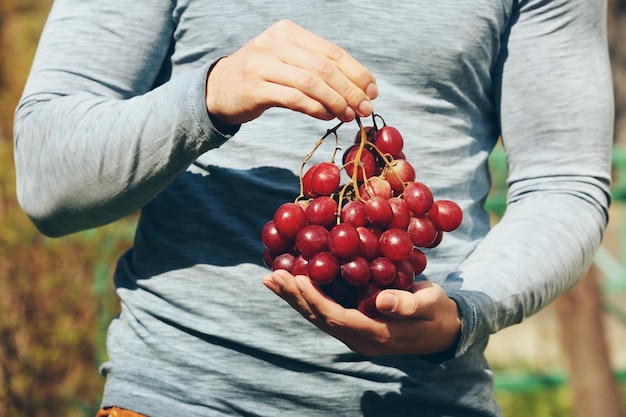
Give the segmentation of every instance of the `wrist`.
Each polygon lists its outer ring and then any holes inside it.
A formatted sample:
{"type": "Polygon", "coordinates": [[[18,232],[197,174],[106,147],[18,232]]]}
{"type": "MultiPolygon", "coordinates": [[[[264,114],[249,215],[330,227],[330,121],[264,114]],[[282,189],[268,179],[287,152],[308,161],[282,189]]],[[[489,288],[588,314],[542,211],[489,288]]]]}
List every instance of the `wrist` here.
{"type": "Polygon", "coordinates": [[[214,127],[221,133],[228,136],[233,135],[238,131],[241,125],[236,123],[234,124],[229,122],[219,115],[219,112],[215,111],[216,106],[215,101],[216,95],[212,93],[217,89],[210,83],[211,75],[219,62],[227,56],[222,56],[212,63],[208,69],[206,76],[205,87],[206,106],[209,117],[214,127]]]}
{"type": "Polygon", "coordinates": [[[450,301],[454,302],[456,313],[453,320],[451,321],[453,330],[450,331],[452,341],[446,348],[441,351],[429,354],[420,355],[420,358],[428,362],[435,364],[440,364],[455,358],[456,356],[461,339],[462,329],[462,319],[459,306],[454,299],[450,299],[450,301]]]}

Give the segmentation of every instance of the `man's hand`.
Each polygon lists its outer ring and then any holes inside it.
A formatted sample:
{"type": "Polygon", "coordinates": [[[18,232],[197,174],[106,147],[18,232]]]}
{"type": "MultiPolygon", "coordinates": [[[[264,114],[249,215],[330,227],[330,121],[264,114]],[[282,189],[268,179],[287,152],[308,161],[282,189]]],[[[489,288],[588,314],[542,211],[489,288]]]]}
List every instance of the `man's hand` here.
{"type": "Polygon", "coordinates": [[[455,343],[460,333],[461,321],[456,303],[448,297],[440,286],[429,282],[419,282],[415,284],[412,292],[399,290],[384,290],[377,297],[376,306],[383,316],[373,319],[354,309],[346,309],[325,295],[305,276],[294,276],[283,270],[277,270],[263,277],[263,284],[288,302],[297,311],[320,329],[341,341],[353,351],[369,356],[404,354],[430,354],[444,351],[455,343]]]}
{"type": "Polygon", "coordinates": [[[235,125],[255,119],[270,107],[281,107],[304,113],[323,120],[339,119],[346,122],[353,120],[355,116],[366,117],[373,113],[372,101],[378,93],[374,77],[367,69],[340,47],[287,20],[283,20],[275,24],[249,42],[233,54],[220,60],[214,67],[207,80],[207,108],[213,119],[224,125],[235,125]]]}

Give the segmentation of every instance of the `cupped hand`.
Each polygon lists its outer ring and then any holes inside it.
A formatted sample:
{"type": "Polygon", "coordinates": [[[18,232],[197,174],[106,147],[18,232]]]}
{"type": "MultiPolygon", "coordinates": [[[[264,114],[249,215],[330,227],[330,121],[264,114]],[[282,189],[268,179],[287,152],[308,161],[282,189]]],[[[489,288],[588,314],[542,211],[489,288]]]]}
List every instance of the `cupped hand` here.
{"type": "Polygon", "coordinates": [[[373,113],[372,101],[378,93],[374,76],[362,65],[340,47],[288,20],[284,20],[275,24],[230,55],[217,62],[207,80],[207,108],[213,119],[224,125],[235,125],[255,119],[270,107],[281,107],[304,113],[322,120],[337,118],[346,122],[353,120],[355,116],[366,117],[373,113]]]}
{"type": "Polygon", "coordinates": [[[382,315],[373,319],[354,309],[346,309],[324,294],[305,276],[294,276],[283,270],[277,270],[266,275],[263,279],[264,285],[286,301],[303,316],[320,329],[341,341],[352,350],[367,356],[384,355],[413,354],[425,355],[444,351],[455,343],[460,334],[461,320],[456,303],[448,297],[440,286],[429,282],[419,282],[414,285],[413,291],[391,290],[384,290],[377,296],[376,306],[382,315]]]}

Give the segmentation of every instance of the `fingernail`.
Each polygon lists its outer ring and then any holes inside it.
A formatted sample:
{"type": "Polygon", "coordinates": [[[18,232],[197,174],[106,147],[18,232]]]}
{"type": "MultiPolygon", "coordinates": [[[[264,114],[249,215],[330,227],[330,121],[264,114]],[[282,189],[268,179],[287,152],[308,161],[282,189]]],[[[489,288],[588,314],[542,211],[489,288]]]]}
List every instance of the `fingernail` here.
{"type": "Polygon", "coordinates": [[[265,279],[262,281],[266,288],[270,289],[271,290],[276,293],[278,293],[279,289],[279,288],[273,280],[273,279],[269,278],[271,279],[265,279]]]}
{"type": "Polygon", "coordinates": [[[301,275],[296,275],[295,277],[297,288],[301,291],[305,288],[305,284],[304,280],[306,279],[305,276],[301,275]]]}
{"type": "Polygon", "coordinates": [[[380,294],[377,300],[377,305],[380,311],[392,311],[397,307],[398,297],[394,294],[388,293],[380,294]]]}
{"type": "Polygon", "coordinates": [[[356,115],[355,111],[352,108],[348,107],[345,111],[343,117],[343,121],[345,122],[349,122],[355,119],[356,115]]]}
{"type": "Polygon", "coordinates": [[[362,117],[366,117],[373,113],[373,106],[371,102],[369,101],[364,100],[359,104],[358,109],[359,115],[362,117]]]}
{"type": "Polygon", "coordinates": [[[275,283],[282,287],[285,285],[285,281],[284,280],[280,274],[272,274],[271,277],[274,282],[275,283]]]}
{"type": "Polygon", "coordinates": [[[378,95],[378,89],[376,84],[374,83],[369,83],[365,90],[366,95],[371,99],[375,99],[378,95]]]}

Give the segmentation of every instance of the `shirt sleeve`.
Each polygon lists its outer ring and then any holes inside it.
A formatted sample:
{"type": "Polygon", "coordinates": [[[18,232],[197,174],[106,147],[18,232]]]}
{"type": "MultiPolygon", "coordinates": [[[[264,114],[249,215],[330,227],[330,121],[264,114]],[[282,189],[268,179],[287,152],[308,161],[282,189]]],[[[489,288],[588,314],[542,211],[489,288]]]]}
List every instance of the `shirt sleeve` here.
{"type": "Polygon", "coordinates": [[[608,218],[613,119],[613,93],[605,29],[606,4],[604,0],[530,0],[520,2],[512,17],[510,28],[503,41],[501,67],[496,72],[502,141],[506,152],[509,171],[507,208],[504,216],[454,274],[450,275],[443,286],[459,306],[463,320],[461,337],[456,354],[462,354],[478,340],[521,321],[540,310],[562,293],[576,284],[589,266],[601,242],[608,218]]]}
{"type": "Polygon", "coordinates": [[[171,2],[144,0],[120,3],[103,1],[57,0],[54,4],[45,27],[23,95],[16,110],[14,128],[18,199],[25,211],[42,232],[51,236],[58,236],[109,223],[135,211],[178,176],[202,153],[219,146],[229,138],[214,128],[208,115],[205,102],[206,78],[210,62],[171,79],[170,58],[174,27],[171,2]]]}

